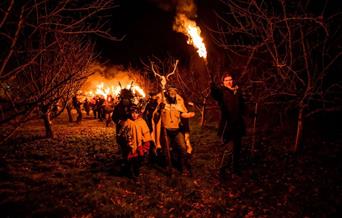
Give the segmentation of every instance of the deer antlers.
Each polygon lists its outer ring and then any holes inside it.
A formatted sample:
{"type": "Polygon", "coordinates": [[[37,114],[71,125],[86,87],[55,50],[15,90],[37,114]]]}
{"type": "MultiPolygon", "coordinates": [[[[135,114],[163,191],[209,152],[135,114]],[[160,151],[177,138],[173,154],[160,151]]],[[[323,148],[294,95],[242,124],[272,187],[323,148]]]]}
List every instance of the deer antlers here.
{"type": "Polygon", "coordinates": [[[174,74],[177,68],[177,66],[179,61],[178,58],[174,64],[174,66],[173,71],[165,76],[164,76],[157,72],[155,68],[154,67],[154,63],[155,62],[151,61],[151,69],[154,74],[154,75],[159,77],[161,81],[160,82],[162,86],[162,89],[165,89],[166,84],[169,79],[170,76],[174,74]]]}

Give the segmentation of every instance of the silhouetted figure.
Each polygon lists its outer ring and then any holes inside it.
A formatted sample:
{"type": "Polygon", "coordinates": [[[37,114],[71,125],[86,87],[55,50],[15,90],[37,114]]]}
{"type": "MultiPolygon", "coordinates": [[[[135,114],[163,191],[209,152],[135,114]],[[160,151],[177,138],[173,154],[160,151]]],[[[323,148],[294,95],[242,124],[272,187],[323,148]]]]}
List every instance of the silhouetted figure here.
{"type": "Polygon", "coordinates": [[[83,107],[86,112],[86,115],[89,116],[90,109],[90,105],[88,100],[86,97],[83,103],[83,107]]]}
{"type": "Polygon", "coordinates": [[[106,101],[104,102],[103,109],[104,117],[106,121],[106,126],[107,128],[112,121],[112,115],[114,108],[114,98],[110,95],[108,95],[106,101]]]}
{"type": "Polygon", "coordinates": [[[103,121],[105,118],[104,106],[105,100],[104,96],[100,96],[98,101],[97,104],[97,111],[98,117],[100,121],[103,121]]]}
{"type": "Polygon", "coordinates": [[[93,112],[94,119],[96,119],[98,116],[98,109],[97,109],[99,102],[99,98],[98,96],[94,96],[91,101],[90,104],[90,106],[93,112]]]}
{"type": "Polygon", "coordinates": [[[79,122],[81,122],[82,118],[81,104],[75,95],[74,97],[73,95],[72,99],[72,103],[77,112],[77,117],[76,121],[79,122]]]}

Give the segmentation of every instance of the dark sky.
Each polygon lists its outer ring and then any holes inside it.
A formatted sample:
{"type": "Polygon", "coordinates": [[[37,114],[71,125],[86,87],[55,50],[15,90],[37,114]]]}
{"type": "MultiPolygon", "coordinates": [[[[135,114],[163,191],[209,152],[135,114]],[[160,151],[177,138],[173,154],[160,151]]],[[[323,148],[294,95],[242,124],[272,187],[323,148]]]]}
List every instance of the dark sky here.
{"type": "Polygon", "coordinates": [[[165,56],[169,54],[176,57],[181,57],[185,62],[191,52],[191,47],[186,44],[186,38],[183,34],[173,31],[172,26],[176,9],[171,3],[166,7],[162,7],[152,0],[121,0],[119,8],[113,10],[113,26],[112,33],[119,36],[126,35],[125,39],[121,42],[100,41],[100,46],[104,57],[109,59],[113,64],[123,64],[139,62],[139,58],[146,58],[152,55],[155,55],[159,57],[165,56]]]}
{"type": "MultiPolygon", "coordinates": [[[[118,0],[120,7],[113,9],[112,33],[117,36],[127,35],[122,42],[112,42],[107,40],[99,39],[99,48],[105,60],[109,60],[113,64],[134,64],[139,63],[139,58],[146,60],[149,56],[154,55],[161,57],[171,55],[180,59],[182,63],[187,63],[191,55],[194,55],[196,52],[193,47],[186,43],[186,38],[183,34],[173,31],[172,26],[176,12],[176,5],[180,2],[191,2],[191,0],[118,0]]],[[[201,28],[208,51],[216,46],[210,43],[209,36],[204,36],[207,32],[204,22],[208,24],[213,21],[213,8],[219,9],[218,5],[220,1],[214,0],[193,0],[196,5],[196,16],[192,17],[201,28]]],[[[324,1],[312,1],[311,9],[318,12],[322,11],[323,6],[328,15],[338,11],[340,7],[338,3],[341,0],[328,0],[329,4],[324,5],[324,1]]]]}
{"type": "MultiPolygon", "coordinates": [[[[185,63],[189,60],[190,56],[196,53],[193,47],[186,43],[187,39],[184,35],[173,30],[172,27],[176,12],[176,6],[178,1],[183,2],[186,0],[119,0],[120,7],[113,10],[113,24],[112,33],[118,36],[126,35],[125,39],[121,42],[113,43],[105,40],[100,42],[100,48],[102,52],[102,56],[109,59],[111,63],[118,64],[139,63],[139,57],[146,60],[150,55],[155,55],[159,57],[163,57],[170,55],[181,59],[181,62],[185,63]]],[[[202,0],[202,4],[207,1],[202,0]]],[[[195,1],[189,1],[195,3],[195,1]]],[[[203,6],[208,7],[208,5],[203,6]]]]}

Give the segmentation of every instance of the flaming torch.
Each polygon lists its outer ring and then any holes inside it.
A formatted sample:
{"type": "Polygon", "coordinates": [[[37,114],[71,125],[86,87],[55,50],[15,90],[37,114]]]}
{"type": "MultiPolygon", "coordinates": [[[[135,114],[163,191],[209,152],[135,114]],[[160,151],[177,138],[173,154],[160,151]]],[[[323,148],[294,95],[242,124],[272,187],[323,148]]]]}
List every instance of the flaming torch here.
{"type": "Polygon", "coordinates": [[[208,68],[207,63],[207,51],[205,45],[201,36],[201,31],[199,26],[197,26],[196,22],[192,20],[191,20],[184,14],[181,13],[177,15],[174,23],[173,28],[175,31],[180,32],[184,34],[188,37],[187,43],[193,45],[197,50],[199,57],[203,58],[205,63],[206,69],[209,75],[211,80],[213,80],[212,74],[211,73],[208,68]]]}
{"type": "Polygon", "coordinates": [[[199,55],[202,59],[203,57],[206,62],[207,54],[207,53],[205,45],[203,41],[203,38],[200,36],[201,32],[200,27],[197,26],[195,21],[190,20],[185,14],[178,14],[176,17],[175,22],[173,26],[173,29],[178,32],[180,32],[184,34],[188,37],[188,39],[187,43],[192,45],[196,48],[199,55]]]}

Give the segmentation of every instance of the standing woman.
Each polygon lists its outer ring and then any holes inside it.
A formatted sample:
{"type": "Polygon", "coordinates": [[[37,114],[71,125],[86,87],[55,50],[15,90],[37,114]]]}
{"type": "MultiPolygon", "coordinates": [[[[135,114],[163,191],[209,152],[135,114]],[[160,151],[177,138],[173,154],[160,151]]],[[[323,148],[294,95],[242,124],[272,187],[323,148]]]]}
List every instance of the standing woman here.
{"type": "Polygon", "coordinates": [[[221,82],[223,83],[219,86],[213,83],[211,85],[211,93],[212,97],[216,100],[220,108],[221,116],[218,131],[218,136],[221,138],[224,145],[224,151],[221,159],[220,170],[220,176],[225,177],[227,169],[231,168],[235,174],[239,174],[240,170],[239,161],[240,157],[241,145],[241,139],[245,132],[245,127],[243,119],[244,101],[242,96],[238,87],[234,82],[232,75],[229,73],[225,73],[222,77],[221,82]]]}

